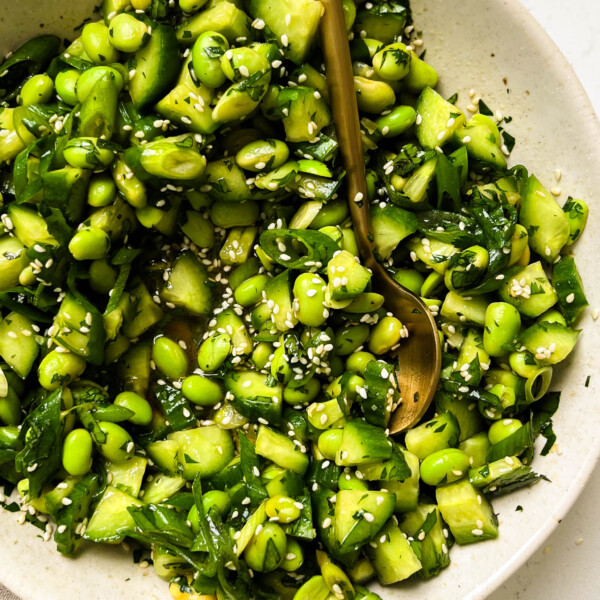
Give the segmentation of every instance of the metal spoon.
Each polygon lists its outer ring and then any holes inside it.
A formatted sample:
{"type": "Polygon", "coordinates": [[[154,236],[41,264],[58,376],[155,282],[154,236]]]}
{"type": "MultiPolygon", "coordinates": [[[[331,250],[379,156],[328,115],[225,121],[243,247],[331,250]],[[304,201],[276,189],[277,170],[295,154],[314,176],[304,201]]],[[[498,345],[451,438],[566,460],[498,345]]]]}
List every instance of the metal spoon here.
{"type": "Polygon", "coordinates": [[[385,297],[385,305],[408,329],[409,337],[401,343],[396,353],[398,364],[397,375],[402,401],[392,415],[390,422],[390,433],[397,433],[415,426],[428,409],[437,387],[441,366],[441,348],[437,328],[433,317],[422,300],[392,279],[381,264],[375,258],[372,244],[367,235],[371,227],[359,118],[347,33],[341,0],[321,0],[325,11],[321,21],[321,38],[325,61],[330,98],[339,145],[346,174],[349,206],[359,249],[363,262],[372,271],[374,289],[385,297]]]}

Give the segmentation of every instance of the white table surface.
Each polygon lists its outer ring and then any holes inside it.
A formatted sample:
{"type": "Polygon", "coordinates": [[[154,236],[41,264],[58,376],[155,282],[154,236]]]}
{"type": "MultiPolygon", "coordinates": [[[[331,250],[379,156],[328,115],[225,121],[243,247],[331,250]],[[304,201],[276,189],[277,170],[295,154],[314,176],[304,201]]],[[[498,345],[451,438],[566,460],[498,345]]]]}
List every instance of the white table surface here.
{"type": "MultiPolygon", "coordinates": [[[[542,548],[503,586],[487,600],[563,600],[573,598],[592,600],[600,598],[600,570],[598,564],[600,541],[600,528],[598,524],[598,498],[600,494],[600,469],[599,465],[575,506],[542,548]]],[[[600,2],[596,0],[521,0],[551,36],[572,65],[592,101],[596,111],[600,116],[600,71],[598,67],[600,56],[600,2]]]]}

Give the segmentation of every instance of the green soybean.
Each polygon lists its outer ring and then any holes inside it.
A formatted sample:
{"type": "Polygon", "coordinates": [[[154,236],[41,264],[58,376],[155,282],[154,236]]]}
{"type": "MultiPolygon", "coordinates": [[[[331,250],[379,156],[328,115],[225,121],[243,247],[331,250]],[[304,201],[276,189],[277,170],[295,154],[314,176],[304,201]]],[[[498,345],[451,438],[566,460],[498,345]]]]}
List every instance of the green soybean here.
{"type": "Polygon", "coordinates": [[[216,509],[219,514],[222,515],[228,511],[231,504],[231,500],[229,496],[226,492],[219,490],[212,490],[203,494],[202,501],[203,509],[205,514],[208,514],[212,509],[216,509]]]}
{"type": "Polygon", "coordinates": [[[310,327],[319,327],[327,320],[324,314],[323,305],[325,298],[326,283],[320,275],[311,273],[302,273],[296,278],[293,288],[294,303],[297,317],[299,322],[310,327]]]}
{"type": "Polygon", "coordinates": [[[304,553],[302,547],[298,541],[292,537],[288,537],[286,551],[285,559],[280,565],[283,570],[290,572],[295,572],[301,567],[304,561],[304,553]]]}
{"type": "Polygon", "coordinates": [[[555,309],[550,309],[538,317],[536,320],[537,323],[558,323],[564,326],[568,325],[564,317],[561,312],[555,309]]]}
{"type": "Polygon", "coordinates": [[[522,352],[512,352],[509,357],[509,363],[512,370],[518,375],[525,378],[528,378],[535,374],[539,369],[540,365],[532,354],[526,351],[522,352]]]}
{"type": "Polygon", "coordinates": [[[269,73],[271,68],[268,60],[261,54],[249,47],[245,46],[229,49],[222,55],[220,61],[223,72],[228,79],[233,82],[240,82],[259,72],[269,73]]]}
{"type": "Polygon", "coordinates": [[[317,397],[321,390],[321,384],[316,378],[312,378],[300,387],[294,387],[286,386],[283,391],[283,397],[284,401],[292,406],[305,405],[311,402],[317,397]]]}
{"type": "Polygon", "coordinates": [[[64,440],[62,451],[62,463],[65,470],[72,476],[82,476],[91,470],[93,445],[90,433],[84,429],[78,428],[70,431],[64,440]]]}
{"type": "Polygon", "coordinates": [[[119,61],[119,52],[110,42],[110,37],[109,28],[101,22],[87,23],[83,29],[81,35],[81,41],[86,53],[94,63],[102,65],[119,61]]]}
{"type": "Polygon", "coordinates": [[[491,356],[498,357],[507,354],[510,350],[511,346],[518,335],[521,325],[521,319],[520,314],[516,308],[510,304],[503,302],[496,302],[488,305],[486,310],[483,334],[483,343],[485,351],[491,356]]]}
{"type": "Polygon", "coordinates": [[[383,81],[378,81],[359,76],[354,76],[354,86],[358,102],[359,110],[369,113],[380,114],[387,108],[396,103],[396,97],[394,91],[390,85],[383,81]]]}
{"type": "Polygon", "coordinates": [[[318,441],[318,449],[324,457],[330,460],[334,460],[341,445],[343,432],[343,429],[329,429],[320,434],[318,441]]]}
{"type": "Polygon", "coordinates": [[[221,65],[221,58],[229,48],[229,42],[224,36],[215,31],[206,31],[200,35],[194,44],[192,51],[192,65],[196,76],[201,83],[211,88],[217,88],[225,84],[226,78],[221,65]]]}
{"type": "MultiPolygon", "coordinates": [[[[252,361],[255,366],[258,370],[264,369],[268,363],[271,355],[274,351],[274,347],[271,343],[267,342],[260,342],[255,345],[252,354],[252,361]]],[[[285,390],[284,393],[285,396],[285,390]]]]}
{"type": "Polygon", "coordinates": [[[94,260],[103,258],[108,254],[110,247],[110,239],[107,233],[101,229],[93,227],[88,227],[77,232],[71,239],[68,245],[68,248],[74,258],[79,261],[88,260],[94,260]]]}
{"type": "Polygon", "coordinates": [[[89,205],[95,208],[98,208],[108,206],[113,203],[117,192],[116,186],[113,177],[108,173],[102,173],[92,177],[88,190],[87,200],[89,205]]]}
{"type": "Polygon", "coordinates": [[[140,49],[149,37],[148,32],[148,27],[141,21],[130,14],[124,13],[117,15],[110,21],[109,30],[109,40],[112,46],[118,50],[129,53],[134,52],[140,49]]]}
{"type": "Polygon", "coordinates": [[[152,407],[148,401],[137,393],[130,391],[126,391],[117,395],[114,401],[115,405],[124,407],[132,411],[135,414],[128,420],[135,425],[146,426],[152,422],[153,414],[152,407]]]}
{"type": "Polygon", "coordinates": [[[267,522],[263,526],[260,532],[256,533],[246,547],[244,554],[244,558],[249,568],[253,569],[254,571],[267,573],[273,571],[280,566],[284,559],[287,545],[287,540],[285,532],[277,523],[267,522]]]}
{"type": "Polygon", "coordinates": [[[367,366],[369,362],[377,359],[373,354],[369,352],[362,351],[353,353],[347,358],[346,365],[346,369],[349,371],[353,371],[361,375],[363,375],[367,366]]]}
{"type": "Polygon", "coordinates": [[[265,512],[270,519],[277,519],[278,523],[286,524],[290,523],[298,519],[301,514],[301,510],[294,499],[290,497],[282,495],[277,495],[267,499],[265,506],[265,512]]]}
{"type": "Polygon", "coordinates": [[[195,374],[186,377],[182,383],[182,392],[187,399],[196,405],[208,407],[212,407],[222,401],[224,396],[220,385],[217,380],[195,374]]]}
{"type": "Polygon", "coordinates": [[[35,104],[45,104],[51,101],[54,90],[54,81],[46,74],[38,74],[27,80],[21,89],[20,94],[21,104],[24,106],[35,104]]]}
{"type": "Polygon", "coordinates": [[[108,460],[115,463],[122,463],[128,460],[133,456],[135,445],[129,433],[121,426],[111,422],[105,421],[101,421],[97,424],[105,435],[105,440],[97,442],[101,454],[108,460]]]}
{"type": "Polygon", "coordinates": [[[225,361],[229,355],[232,347],[231,338],[228,334],[224,333],[216,332],[204,341],[200,347],[198,353],[198,363],[201,369],[206,372],[213,372],[218,370],[225,361]]]}
{"type": "Polygon", "coordinates": [[[357,325],[352,325],[344,326],[335,333],[334,342],[334,347],[335,351],[338,356],[346,356],[354,352],[365,343],[369,336],[371,330],[369,326],[365,324],[359,324],[357,325]]]}
{"type": "Polygon", "coordinates": [[[76,92],[76,87],[80,76],[80,72],[74,69],[68,69],[58,73],[55,80],[55,85],[56,91],[61,100],[68,104],[74,106],[79,102],[76,92]]]}
{"type": "Polygon", "coordinates": [[[284,142],[274,139],[268,139],[254,141],[244,146],[236,155],[236,163],[245,170],[257,172],[268,170],[275,169],[281,166],[288,160],[289,154],[289,148],[284,142]]]}
{"type": "Polygon", "coordinates": [[[234,297],[236,302],[242,306],[247,307],[254,305],[262,298],[262,293],[269,279],[267,275],[263,274],[259,274],[248,279],[238,286],[234,291],[234,297]]]}
{"type": "Polygon", "coordinates": [[[369,488],[367,482],[360,479],[353,473],[349,473],[344,472],[339,476],[338,481],[338,486],[340,490],[354,490],[367,491],[369,488]]]}
{"type": "Polygon", "coordinates": [[[84,371],[86,367],[86,362],[83,358],[68,351],[60,352],[55,349],[48,353],[42,360],[38,368],[38,379],[41,386],[47,390],[52,391],[78,378],[84,371]]]}
{"type": "Polygon", "coordinates": [[[165,336],[161,336],[154,340],[152,351],[152,357],[158,370],[171,379],[176,380],[185,376],[188,369],[188,360],[185,352],[179,344],[173,340],[165,336]]]}
{"type": "Polygon", "coordinates": [[[403,269],[395,272],[393,275],[393,279],[412,292],[417,295],[421,295],[421,289],[425,280],[424,276],[418,271],[414,269],[403,269]]]}
{"type": "Polygon", "coordinates": [[[389,114],[382,116],[375,121],[379,132],[386,137],[396,137],[401,135],[413,126],[416,120],[416,111],[410,106],[396,106],[389,114]]]}
{"type": "Polygon", "coordinates": [[[492,424],[488,432],[488,437],[491,444],[496,444],[502,441],[514,433],[523,426],[521,420],[508,418],[499,420],[492,424]]]}
{"type": "Polygon", "coordinates": [[[469,457],[461,450],[454,448],[448,448],[432,453],[423,460],[420,467],[420,476],[424,483],[435,486],[441,483],[449,483],[460,479],[466,475],[470,466],[469,457]]]}
{"type": "Polygon", "coordinates": [[[115,268],[111,266],[105,258],[101,258],[93,261],[89,266],[89,279],[90,287],[96,292],[100,294],[108,294],[115,286],[118,274],[115,268]]]}
{"type": "Polygon", "coordinates": [[[373,67],[378,75],[383,79],[387,81],[399,81],[408,75],[412,58],[410,52],[403,43],[395,43],[384,47],[375,54],[372,60],[373,67]]]}
{"type": "Polygon", "coordinates": [[[398,344],[403,334],[403,324],[395,317],[386,316],[378,322],[371,332],[368,349],[374,354],[378,355],[386,353],[397,344],[398,344]]]}

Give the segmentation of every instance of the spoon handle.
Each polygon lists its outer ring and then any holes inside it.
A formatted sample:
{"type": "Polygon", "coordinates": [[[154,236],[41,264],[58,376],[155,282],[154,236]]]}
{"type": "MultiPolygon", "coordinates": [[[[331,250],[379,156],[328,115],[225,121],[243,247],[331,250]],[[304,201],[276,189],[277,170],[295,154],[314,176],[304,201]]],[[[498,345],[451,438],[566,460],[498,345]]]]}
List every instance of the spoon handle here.
{"type": "Polygon", "coordinates": [[[321,26],[321,39],[325,61],[328,85],[330,90],[330,99],[340,151],[345,169],[350,209],[359,251],[365,265],[373,270],[377,263],[374,257],[372,244],[364,233],[371,231],[370,214],[368,210],[368,204],[364,157],[362,151],[362,140],[354,81],[345,20],[341,0],[320,0],[325,9],[321,26]]]}

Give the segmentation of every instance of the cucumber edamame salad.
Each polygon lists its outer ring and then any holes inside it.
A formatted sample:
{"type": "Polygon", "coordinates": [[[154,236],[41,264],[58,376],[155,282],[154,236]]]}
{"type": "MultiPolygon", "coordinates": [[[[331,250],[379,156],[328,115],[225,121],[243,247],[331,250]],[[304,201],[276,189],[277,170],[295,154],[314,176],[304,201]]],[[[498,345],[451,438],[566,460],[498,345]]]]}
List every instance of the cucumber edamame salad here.
{"type": "Polygon", "coordinates": [[[580,333],[576,323],[587,302],[571,251],[589,214],[585,201],[571,198],[561,208],[550,190],[523,166],[508,168],[506,158],[515,140],[503,129],[508,121],[471,98],[467,113],[435,91],[439,73],[424,60],[407,1],[343,2],[360,112],[368,180],[368,201],[377,256],[398,282],[423,297],[437,319],[444,358],[440,383],[431,410],[417,427],[394,439],[386,428],[392,411],[402,400],[396,381],[393,351],[408,334],[402,323],[387,311],[358,256],[317,34],[323,6],[316,0],[104,0],[101,21],[87,23],[69,43],[48,34],[29,40],[0,65],[0,480],[22,507],[19,519],[31,522],[68,557],[86,543],[135,543],[177,600],[277,598],[288,600],[375,600],[368,583],[394,584],[412,577],[431,578],[450,565],[450,547],[496,538],[499,533],[492,497],[546,479],[531,469],[536,437],[546,437],[543,455],[553,446],[552,417],[559,405],[559,391],[550,391],[554,366],[571,354],[580,333]]]}

